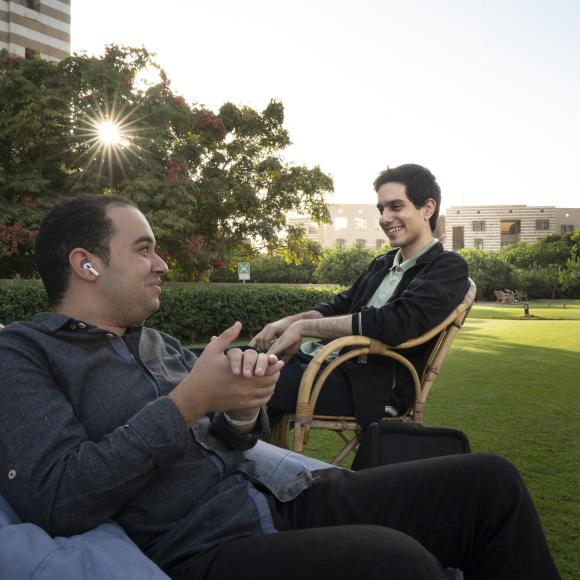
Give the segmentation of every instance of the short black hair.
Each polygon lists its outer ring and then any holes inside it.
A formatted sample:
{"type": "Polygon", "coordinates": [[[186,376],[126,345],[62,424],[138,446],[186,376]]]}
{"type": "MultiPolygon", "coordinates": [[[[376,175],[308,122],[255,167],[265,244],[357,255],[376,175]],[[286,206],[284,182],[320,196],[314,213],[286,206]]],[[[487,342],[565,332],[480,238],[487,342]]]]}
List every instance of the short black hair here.
{"type": "Polygon", "coordinates": [[[121,196],[86,194],[82,194],[67,198],[56,205],[47,213],[39,229],[35,244],[37,270],[43,282],[50,307],[57,306],[62,300],[68,286],[70,274],[69,253],[78,246],[98,255],[107,265],[110,259],[109,242],[114,230],[113,222],[106,215],[108,206],[135,206],[130,200],[121,196]]]}
{"type": "Polygon", "coordinates": [[[395,182],[403,184],[406,189],[406,195],[416,208],[420,208],[424,206],[428,198],[434,199],[436,203],[436,207],[434,212],[430,219],[430,226],[432,231],[435,231],[440,208],[441,198],[441,190],[433,174],[425,167],[415,164],[406,164],[393,168],[388,168],[380,173],[373,183],[376,192],[385,183],[395,182]]]}

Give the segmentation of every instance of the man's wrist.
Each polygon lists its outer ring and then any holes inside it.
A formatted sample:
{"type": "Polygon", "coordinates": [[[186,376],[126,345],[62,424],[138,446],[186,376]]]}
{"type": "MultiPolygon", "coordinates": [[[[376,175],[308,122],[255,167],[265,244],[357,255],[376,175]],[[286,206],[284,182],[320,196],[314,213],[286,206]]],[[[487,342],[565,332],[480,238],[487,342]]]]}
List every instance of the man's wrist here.
{"type": "Polygon", "coordinates": [[[232,413],[223,412],[226,422],[235,427],[248,427],[256,422],[260,413],[260,408],[249,418],[239,418],[231,417],[232,413]]]}

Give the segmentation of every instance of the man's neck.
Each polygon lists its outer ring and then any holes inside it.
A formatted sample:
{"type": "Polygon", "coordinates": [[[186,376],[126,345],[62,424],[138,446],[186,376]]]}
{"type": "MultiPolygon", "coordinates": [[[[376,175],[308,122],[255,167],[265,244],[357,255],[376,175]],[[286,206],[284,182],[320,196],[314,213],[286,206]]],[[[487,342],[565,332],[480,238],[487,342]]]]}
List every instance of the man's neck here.
{"type": "Polygon", "coordinates": [[[422,236],[413,243],[401,248],[402,261],[405,261],[420,253],[429,245],[433,242],[435,239],[430,231],[428,235],[422,236]]]}

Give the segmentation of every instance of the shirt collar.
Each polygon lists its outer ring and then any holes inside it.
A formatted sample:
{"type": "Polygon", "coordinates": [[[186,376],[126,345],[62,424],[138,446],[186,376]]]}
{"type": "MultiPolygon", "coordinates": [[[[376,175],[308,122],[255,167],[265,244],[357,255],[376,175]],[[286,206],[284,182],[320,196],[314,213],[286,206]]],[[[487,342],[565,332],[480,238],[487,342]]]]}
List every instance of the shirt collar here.
{"type": "MultiPolygon", "coordinates": [[[[71,328],[71,324],[77,324],[82,321],[76,320],[68,316],[54,312],[42,312],[34,316],[33,321],[34,322],[43,326],[52,332],[62,329],[65,327],[71,328]]],[[[108,332],[89,323],[83,323],[88,331],[103,333],[108,332]]],[[[126,329],[126,334],[140,330],[143,325],[134,325],[126,329]]]]}
{"type": "Polygon", "coordinates": [[[391,266],[390,270],[399,269],[403,271],[406,271],[415,265],[418,259],[426,253],[440,241],[437,239],[433,239],[430,243],[425,246],[416,254],[410,258],[402,262],[403,256],[400,248],[395,255],[392,266],[391,266]]]}

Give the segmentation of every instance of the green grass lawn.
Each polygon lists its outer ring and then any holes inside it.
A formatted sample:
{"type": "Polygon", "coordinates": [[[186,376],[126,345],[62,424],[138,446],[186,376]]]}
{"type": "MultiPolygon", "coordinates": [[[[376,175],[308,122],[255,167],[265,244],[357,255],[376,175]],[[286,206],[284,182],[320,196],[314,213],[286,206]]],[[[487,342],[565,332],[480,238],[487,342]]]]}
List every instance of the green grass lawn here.
{"type": "MultiPolygon", "coordinates": [[[[426,407],[425,424],[458,428],[466,432],[471,442],[472,450],[498,453],[510,459],[519,469],[526,481],[536,504],[552,550],[563,578],[572,580],[580,578],[580,406],[580,301],[568,301],[565,308],[558,302],[530,303],[530,313],[542,319],[522,320],[523,308],[519,306],[476,305],[464,328],[459,334],[445,363],[441,376],[432,391],[426,407]]],[[[314,431],[305,452],[311,455],[328,461],[340,446],[338,438],[333,433],[314,431]]]]}

